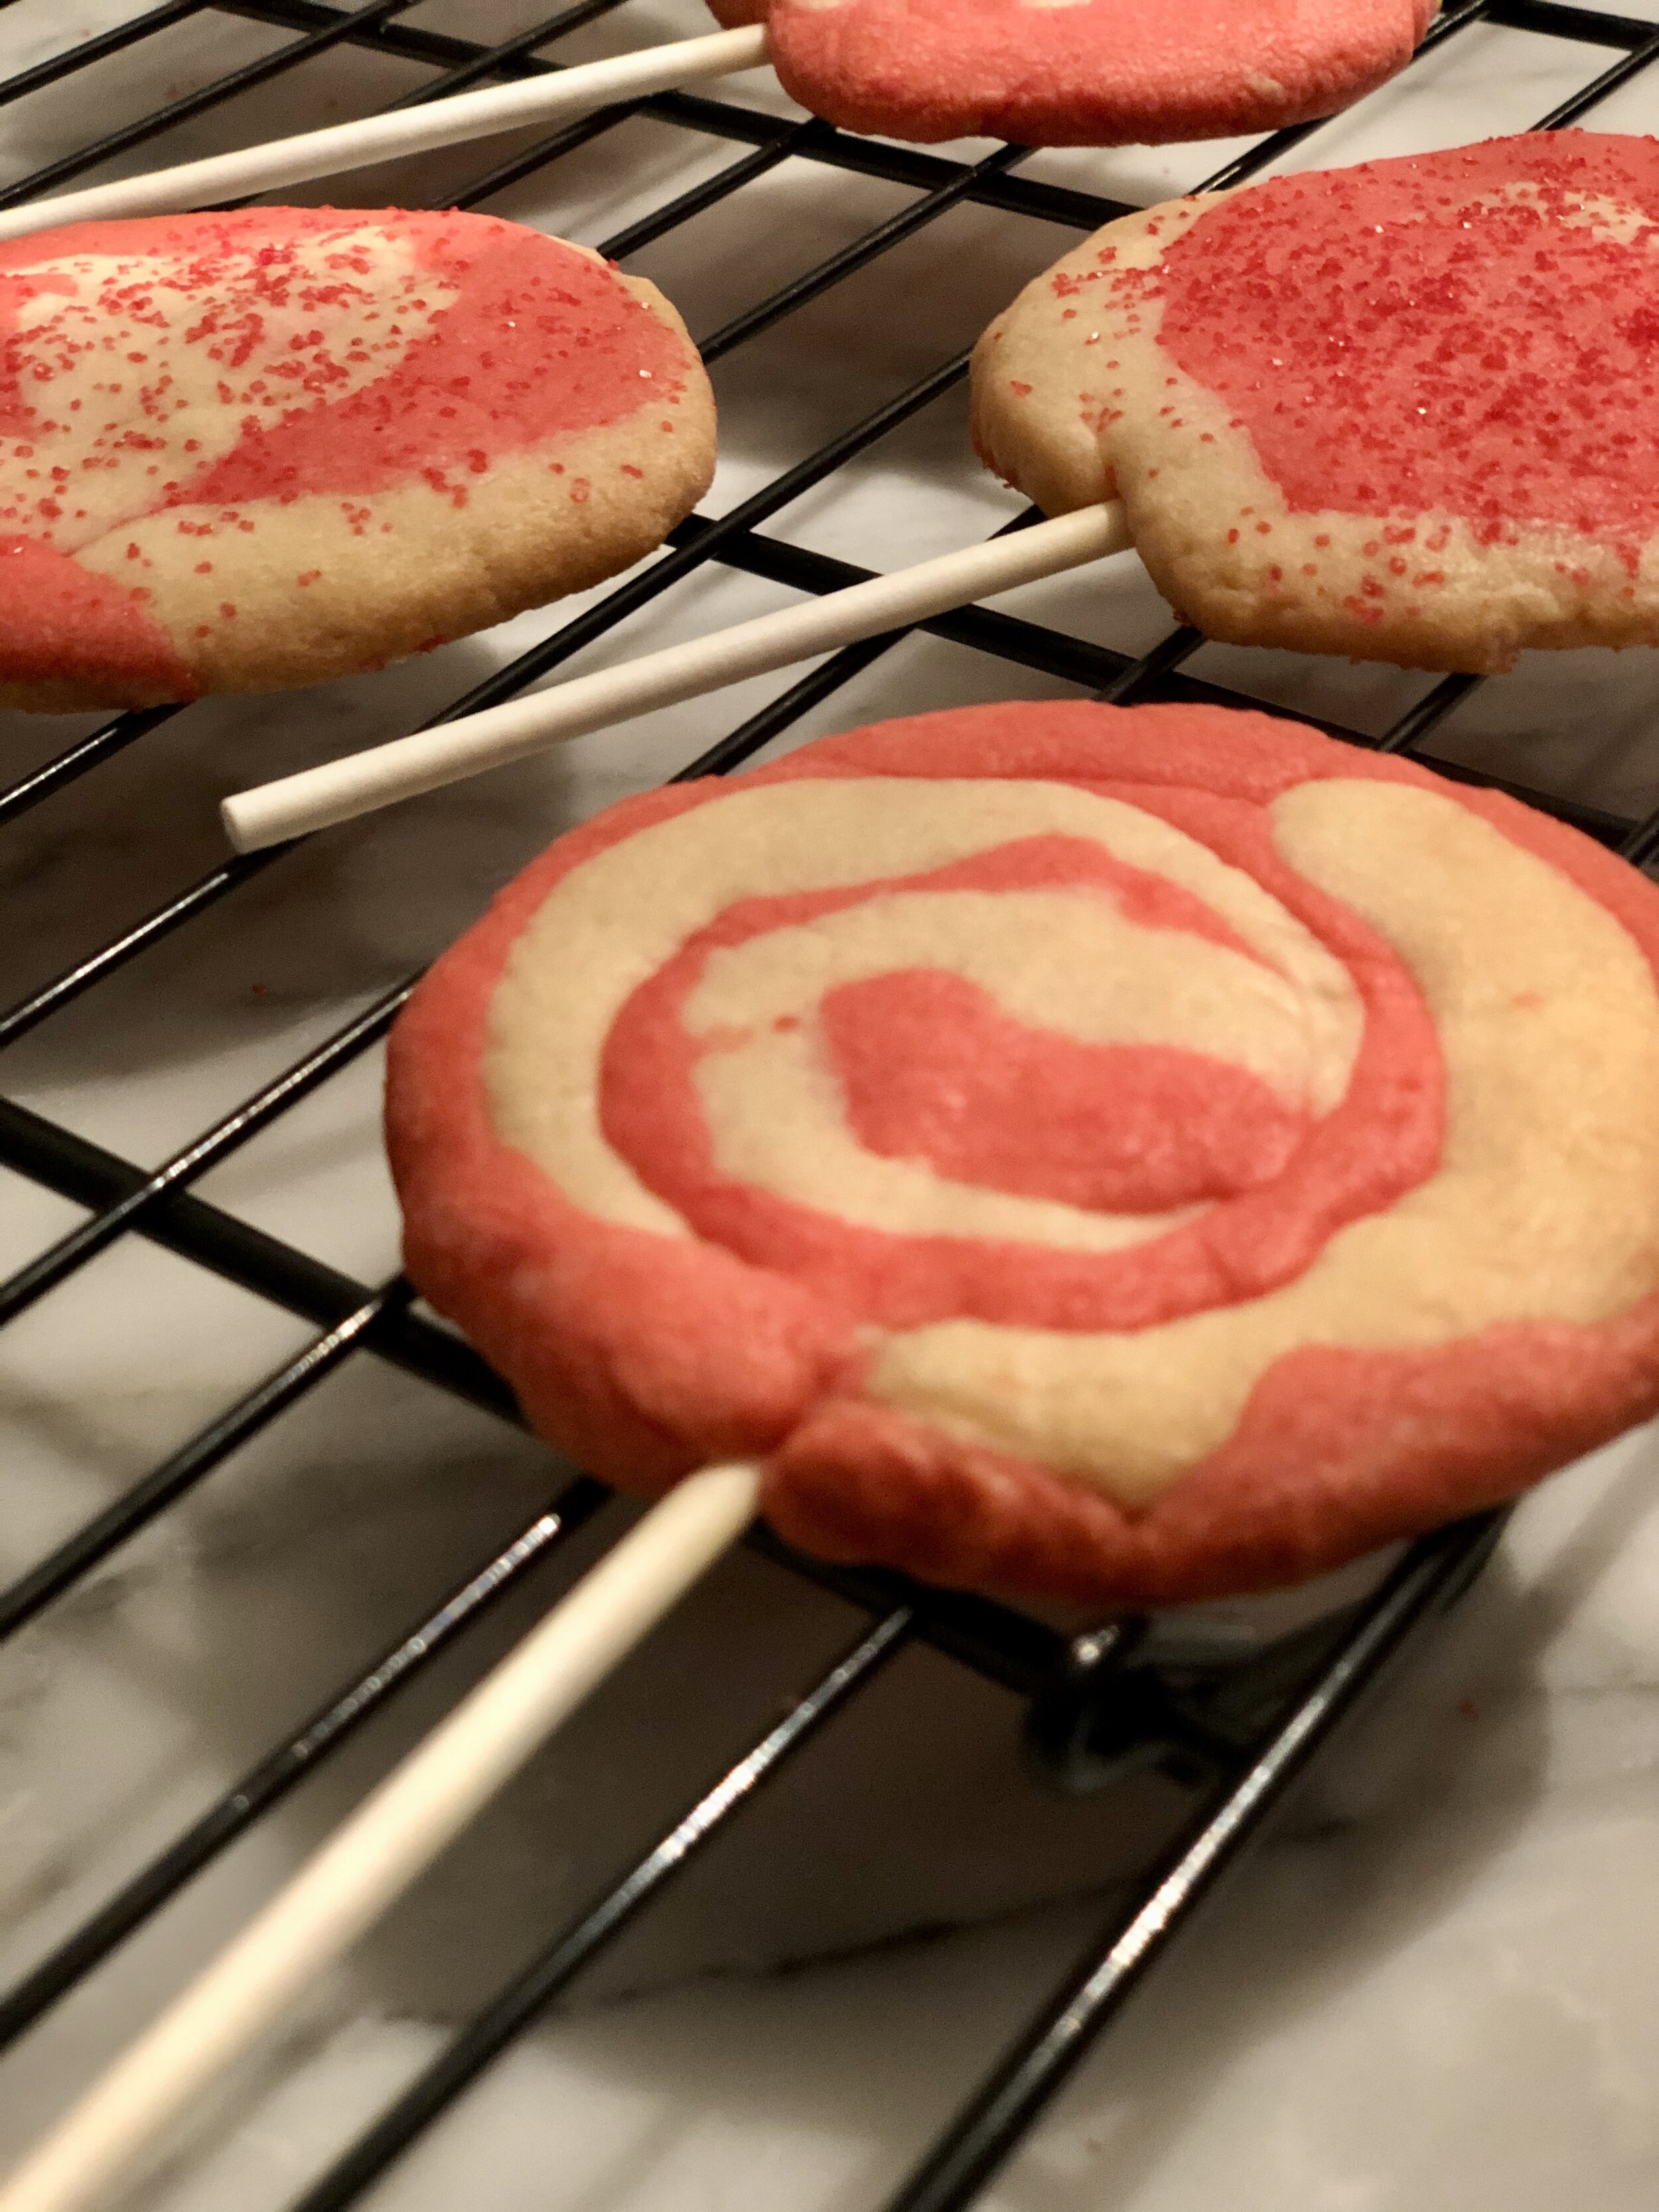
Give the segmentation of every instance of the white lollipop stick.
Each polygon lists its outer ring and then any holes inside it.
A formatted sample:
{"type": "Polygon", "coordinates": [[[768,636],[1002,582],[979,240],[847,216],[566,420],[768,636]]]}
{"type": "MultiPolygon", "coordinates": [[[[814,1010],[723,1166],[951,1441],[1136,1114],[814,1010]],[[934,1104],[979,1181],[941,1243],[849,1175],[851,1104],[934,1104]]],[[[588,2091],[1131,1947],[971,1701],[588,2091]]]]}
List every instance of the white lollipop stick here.
{"type": "Polygon", "coordinates": [[[510,84],[465,93],[419,107],[377,115],[0,211],[0,242],[64,224],[175,212],[246,197],[538,123],[556,121],[611,104],[754,67],[768,58],[766,27],[751,25],[655,46],[510,84]]]}
{"type": "Polygon", "coordinates": [[[756,1512],[760,1476],[753,1466],[734,1462],[707,1468],[674,1488],[374,1791],[253,1921],[84,2095],[0,2189],[0,2212],[83,2212],[131,2172],[134,2161],[380,1916],[747,1527],[756,1512]]]}
{"type": "Polygon", "coordinates": [[[530,755],[545,747],[927,618],[1127,548],[1132,541],[1121,501],[1086,508],[637,659],[230,796],[222,803],[222,817],[233,846],[245,853],[345,820],[530,755]]]}

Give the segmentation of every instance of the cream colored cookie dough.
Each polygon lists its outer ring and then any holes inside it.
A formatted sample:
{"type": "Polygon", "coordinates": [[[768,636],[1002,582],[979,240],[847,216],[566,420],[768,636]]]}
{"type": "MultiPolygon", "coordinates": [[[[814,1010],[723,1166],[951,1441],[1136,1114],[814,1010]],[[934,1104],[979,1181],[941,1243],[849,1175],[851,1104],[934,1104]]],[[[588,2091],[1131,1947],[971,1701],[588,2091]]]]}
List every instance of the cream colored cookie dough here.
{"type": "Polygon", "coordinates": [[[1252,1388],[1280,1356],[1305,1344],[1389,1351],[1442,1345],[1504,1321],[1601,1322],[1659,1287],[1659,1003],[1651,969],[1624,928],[1596,902],[1449,798],[1371,781],[1304,784],[1273,805],[1275,842],[1302,874],[1357,910],[1394,945],[1420,986],[1439,1034],[1447,1082],[1447,1130],[1441,1164],[1428,1181],[1382,1212],[1341,1228],[1298,1280],[1267,1296],[1136,1333],[1065,1334],[956,1321],[889,1338],[868,1384],[874,1395],[973,1439],[1017,1450],[1106,1488],[1124,1505],[1146,1506],[1231,1434],[1252,1388]]]}
{"type": "MultiPolygon", "coordinates": [[[[1179,972],[1167,946],[1146,969],[1121,965],[1086,979],[1073,962],[1079,951],[1149,957],[1148,938],[1178,934],[1138,929],[1096,894],[1039,893],[1039,934],[1009,937],[1010,894],[952,900],[943,927],[939,894],[874,900],[896,928],[885,968],[904,965],[903,945],[987,987],[1019,1018],[1036,1017],[1083,1041],[1177,1042],[1232,1053],[1285,1094],[1326,1109],[1341,1094],[1361,1021],[1351,979],[1306,928],[1248,876],[1172,826],[1126,803],[1055,783],[860,778],[731,790],[714,803],[650,827],[582,863],[554,890],[517,941],[492,1003],[485,1079],[495,1125],[587,1211],[610,1221],[684,1237],[692,1232],[604,1139],[597,1110],[601,1059],[614,1021],[636,986],[735,900],[860,884],[939,867],[1024,837],[1058,834],[1086,839],[1203,899],[1260,957],[1255,963],[1200,939],[1179,937],[1191,956],[1179,972]]],[[[690,1023],[726,1031],[726,1048],[704,1060],[705,1081],[732,1091],[733,1110],[718,1120],[715,1140],[727,1153],[769,1143],[768,1127],[801,1104],[787,1057],[776,1085],[745,1108],[743,1085],[715,1072],[763,1054],[776,1013],[807,1009],[835,983],[882,972],[860,916],[869,906],[763,938],[714,963],[687,1010],[690,1023]]],[[[783,1121],[775,1150],[775,1171],[796,1195],[837,1212],[861,1204],[872,1225],[905,1227],[904,1212],[883,1162],[860,1152],[857,1188],[817,1170],[783,1121]]],[[[939,1208],[992,1200],[1042,1217],[1048,1241],[1108,1249],[1132,1239],[1097,1212],[938,1183],[927,1210],[959,1234],[987,1233],[939,1208]]]]}

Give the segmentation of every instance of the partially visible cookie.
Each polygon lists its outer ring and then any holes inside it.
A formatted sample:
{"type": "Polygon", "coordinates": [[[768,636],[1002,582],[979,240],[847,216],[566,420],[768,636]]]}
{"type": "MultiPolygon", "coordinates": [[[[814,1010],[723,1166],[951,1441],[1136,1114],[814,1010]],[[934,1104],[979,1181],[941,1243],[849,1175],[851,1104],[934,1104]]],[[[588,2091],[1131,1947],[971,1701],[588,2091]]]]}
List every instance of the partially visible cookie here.
{"type": "Polygon", "coordinates": [[[1659,167],[1655,141],[1570,131],[1273,179],[1223,197],[1177,200],[1109,225],[1031,283],[981,340],[974,362],[974,436],[985,460],[1052,514],[1119,493],[1146,564],[1165,597],[1210,636],[1435,668],[1501,672],[1523,647],[1659,642],[1659,167]]]}
{"type": "Polygon", "coordinates": [[[142,705],[307,683],[371,668],[599,581],[654,548],[707,487],[714,457],[713,397],[680,319],[652,285],[611,270],[592,252],[497,219],[465,214],[265,209],[66,228],[0,246],[0,704],[47,710],[142,705]]]}
{"type": "Polygon", "coordinates": [[[608,1479],[652,1492],[707,1458],[763,1457],[765,1512],[783,1535],[834,1558],[883,1560],[943,1581],[1113,1603],[1162,1601],[1285,1583],[1498,1498],[1659,1406],[1659,890],[1586,839],[1517,805],[1266,716],[1200,708],[1025,704],[947,712],[823,740],[761,772],[629,799],[563,839],[514,883],[423,982],[392,1038],[387,1124],[412,1279],[509,1377],[535,1425],[608,1479]]]}
{"type": "Polygon", "coordinates": [[[1427,28],[1432,0],[1206,0],[1202,6],[1170,7],[1162,0],[709,0],[714,15],[728,26],[769,19],[772,58],[783,87],[808,109],[844,128],[924,143],[985,135],[1039,146],[1158,143],[1258,132],[1334,113],[1370,92],[1403,66],[1427,28]]]}

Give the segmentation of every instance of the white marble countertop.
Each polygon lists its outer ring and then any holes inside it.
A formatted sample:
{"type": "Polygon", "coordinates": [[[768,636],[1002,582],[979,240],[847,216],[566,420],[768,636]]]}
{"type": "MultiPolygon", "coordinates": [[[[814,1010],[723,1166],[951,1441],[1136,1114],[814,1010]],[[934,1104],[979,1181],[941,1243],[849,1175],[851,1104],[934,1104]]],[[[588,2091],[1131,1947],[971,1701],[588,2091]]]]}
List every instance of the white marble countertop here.
{"type": "MultiPolygon", "coordinates": [[[[1642,1432],[1558,1479],[1524,1508],[1477,1592],[1334,1751],[1286,1819],[1158,1972],[985,2202],[1009,2212],[1646,2212],[1659,2197],[1659,1436],[1642,1432]]],[[[1101,1899],[1180,1807],[1159,1785],[1075,1804],[1041,1796],[1019,1769],[1013,1700],[915,1652],[731,1836],[565,2013],[516,2049],[372,2200],[398,2212],[869,2212],[1102,1916],[1101,1899]]],[[[474,1560],[527,1520],[557,1477],[541,1448],[363,1361],[342,1371],[0,1657],[0,1969],[8,1979],[474,1560]]],[[[274,2212],[441,2039],[443,2026],[513,1968],[852,1634],[847,1610],[739,1561],[611,1689],[335,1982],[143,2200],[173,2212],[274,2212]]],[[[315,842],[13,1049],[0,1088],[133,1158],[156,1160],[449,938],[556,828],[680,765],[790,681],[770,678],[315,842]]],[[[573,611],[568,605],[381,676],[293,699],[198,706],[0,838],[0,999],[8,1002],[215,864],[220,793],[413,723],[573,611]]],[[[21,1568],[305,1340],[303,1328],[148,1245],[122,1244],[0,1336],[0,1571],[21,1568]]],[[[723,460],[705,513],[719,514],[962,345],[1073,233],[966,205],[717,368],[723,460]]],[[[545,1601],[546,1582],[522,1595],[46,2021],[0,2069],[0,2152],[21,2146],[545,1601]]],[[[1628,812],[1659,802],[1659,663],[1589,652],[1531,659],[1480,692],[1436,739],[1445,753],[1628,812]]],[[[396,1221],[377,1147],[377,1066],[365,1061],[207,1179],[203,1194],[372,1281],[395,1266],[396,1221]]],[[[900,187],[792,161],[636,258],[703,334],[907,203],[900,187]]],[[[985,535],[1016,503],[972,463],[957,392],[776,518],[772,532],[868,565],[893,566],[985,535]]],[[[1526,125],[1606,65],[1607,51],[1480,27],[1295,152],[1298,167],[1449,143],[1526,125]]],[[[0,177],[15,175],[280,43],[282,34],[211,11],[0,115],[0,177]]],[[[594,244],[742,149],[636,119],[500,198],[495,209],[594,244]]],[[[128,160],[133,168],[366,110],[420,80],[408,66],[337,50],[128,160]]],[[[806,718],[800,736],[915,708],[1066,687],[918,637],[806,718]]],[[[1422,676],[1206,647],[1194,672],[1376,729],[1427,688],[1422,676]]],[[[1010,607],[1132,652],[1161,635],[1164,611],[1131,563],[1012,595],[1010,607]]],[[[776,588],[719,569],[694,576],[574,664],[585,669],[784,601],[776,588]]],[[[1039,155],[1027,172],[1139,200],[1197,181],[1232,148],[1039,155]]],[[[138,12],[131,0],[20,0],[0,14],[3,74],[138,12]]],[[[696,0],[635,0],[559,49],[580,57],[699,27],[696,0]]],[[[76,1218],[75,1210],[0,1171],[0,1267],[13,1267],[76,1218]]],[[[484,162],[462,149],[311,198],[433,199],[484,162]]],[[[431,0],[407,20],[497,37],[535,19],[532,0],[431,0]]],[[[87,725],[0,719],[4,781],[87,725]]],[[[1638,85],[1597,112],[1605,129],[1659,124],[1659,85],[1638,85]]],[[[789,112],[761,73],[733,95],[789,112]]]]}

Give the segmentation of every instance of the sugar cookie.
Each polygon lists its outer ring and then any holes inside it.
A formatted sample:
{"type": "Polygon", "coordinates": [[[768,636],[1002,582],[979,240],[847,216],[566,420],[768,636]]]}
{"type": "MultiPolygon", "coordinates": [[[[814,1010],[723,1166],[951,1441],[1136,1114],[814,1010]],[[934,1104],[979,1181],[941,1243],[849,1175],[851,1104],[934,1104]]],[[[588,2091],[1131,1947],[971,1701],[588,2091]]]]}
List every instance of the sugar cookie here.
{"type": "Polygon", "coordinates": [[[1432,0],[1209,0],[1203,8],[1170,8],[1158,0],[710,0],[715,16],[728,27],[767,19],[772,59],[786,90],[812,112],[847,129],[926,143],[980,134],[1041,146],[1158,143],[1262,131],[1336,112],[1373,89],[1404,66],[1428,26],[1432,0]]]}
{"type": "Polygon", "coordinates": [[[713,404],[705,375],[675,312],[649,284],[613,272],[592,253],[514,224],[471,214],[264,209],[83,226],[30,236],[0,251],[0,705],[46,709],[142,705],[311,682],[370,668],[599,581],[650,550],[696,501],[713,471],[713,404]]]}
{"type": "Polygon", "coordinates": [[[607,1478],[647,1491],[726,1454],[764,1456],[766,1513],[784,1535],[836,1558],[887,1560],[938,1580],[1109,1602],[1159,1601],[1285,1582],[1512,1492],[1659,1405],[1659,891],[1586,839],[1517,805],[1265,716],[1200,708],[1027,704],[947,712],[823,740],[761,772],[626,800],[554,845],[434,968],[393,1034],[387,1123],[413,1279],[510,1377],[534,1424],[607,1478]]]}
{"type": "Polygon", "coordinates": [[[1146,566],[1167,599],[1211,636],[1437,668],[1501,672],[1523,647],[1659,641],[1659,315],[1650,303],[1659,239],[1659,143],[1567,131],[1273,180],[1224,197],[1178,200],[1109,226],[1030,284],[980,343],[974,369],[974,435],[986,460],[1052,514],[1119,493],[1146,566]]]}

